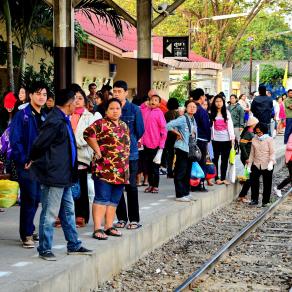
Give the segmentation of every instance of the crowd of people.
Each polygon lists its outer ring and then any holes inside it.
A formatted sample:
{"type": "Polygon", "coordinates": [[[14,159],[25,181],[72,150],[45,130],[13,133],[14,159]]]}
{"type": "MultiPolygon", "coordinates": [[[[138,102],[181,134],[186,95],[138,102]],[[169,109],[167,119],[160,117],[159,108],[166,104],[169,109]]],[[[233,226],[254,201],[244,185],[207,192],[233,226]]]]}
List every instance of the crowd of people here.
{"type": "Polygon", "coordinates": [[[264,85],[259,87],[258,95],[251,101],[243,94],[238,97],[232,94],[227,102],[224,92],[212,97],[199,88],[191,91],[182,110],[176,98],[170,98],[167,102],[167,112],[161,106],[162,99],[156,91],[151,89],[146,98],[129,100],[127,83],[120,79],[111,86],[108,81],[98,92],[96,84],[90,84],[88,97],[78,84],[72,84],[69,88],[61,90],[54,96],[42,82],[35,82],[28,88],[21,87],[16,97],[11,91],[5,95],[0,117],[0,135],[1,171],[10,173],[10,179],[18,182],[20,189],[20,218],[19,233],[24,248],[35,248],[35,242],[39,240],[38,251],[40,257],[46,260],[57,260],[52,251],[54,227],[62,227],[67,243],[68,254],[92,254],[91,250],[86,249],[78,238],[77,227],[83,227],[89,222],[90,216],[89,181],[87,173],[91,173],[94,186],[94,195],[92,207],[92,215],[94,226],[92,237],[99,240],[106,240],[110,236],[120,237],[122,228],[133,230],[141,227],[139,210],[138,187],[145,185],[144,193],[159,193],[159,185],[162,166],[166,169],[167,179],[173,179],[176,198],[177,202],[189,202],[194,199],[190,192],[208,192],[208,188],[214,185],[228,185],[233,182],[228,176],[231,152],[237,151],[248,174],[239,195],[239,201],[253,205],[259,205],[260,176],[263,178],[263,193],[262,206],[269,204],[272,190],[272,176],[275,163],[274,135],[284,133],[284,139],[287,144],[286,160],[290,176],[275,189],[276,195],[281,196],[281,189],[291,181],[292,121],[292,89],[288,90],[286,99],[282,96],[275,101],[266,91],[264,85]],[[203,173],[195,185],[191,184],[193,169],[195,161],[203,173]],[[39,233],[35,228],[35,215],[40,202],[42,207],[39,224],[39,233]],[[209,165],[213,165],[215,180],[207,176],[209,165]],[[246,198],[251,187],[251,201],[246,198]]]}

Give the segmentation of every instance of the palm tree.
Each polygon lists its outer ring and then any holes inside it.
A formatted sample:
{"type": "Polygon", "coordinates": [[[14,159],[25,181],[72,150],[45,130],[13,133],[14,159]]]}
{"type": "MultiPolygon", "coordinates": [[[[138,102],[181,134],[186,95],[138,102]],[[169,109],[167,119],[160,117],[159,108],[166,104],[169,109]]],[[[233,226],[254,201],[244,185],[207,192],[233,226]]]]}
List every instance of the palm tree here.
{"type": "MultiPolygon", "coordinates": [[[[0,21],[4,21],[6,25],[8,45],[7,54],[9,57],[7,61],[7,69],[10,82],[10,88],[14,90],[13,68],[12,55],[12,35],[13,35],[19,48],[21,53],[20,61],[18,66],[20,72],[17,84],[19,85],[24,75],[26,54],[29,49],[35,46],[40,46],[52,55],[53,49],[52,35],[53,19],[53,9],[45,4],[42,0],[4,0],[2,7],[0,7],[0,21]]],[[[85,14],[94,25],[96,19],[98,23],[101,20],[105,21],[112,26],[117,36],[122,36],[122,17],[112,8],[102,0],[82,0],[75,8],[75,10],[85,14]]]]}

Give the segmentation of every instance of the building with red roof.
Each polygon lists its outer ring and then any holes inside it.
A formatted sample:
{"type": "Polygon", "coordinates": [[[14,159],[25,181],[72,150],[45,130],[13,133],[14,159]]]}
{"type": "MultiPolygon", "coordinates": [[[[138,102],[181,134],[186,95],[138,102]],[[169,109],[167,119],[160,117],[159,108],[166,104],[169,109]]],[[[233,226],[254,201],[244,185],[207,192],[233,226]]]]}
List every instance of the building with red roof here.
{"type": "MultiPolygon", "coordinates": [[[[116,37],[115,33],[110,24],[103,21],[92,23],[83,13],[76,13],[75,18],[89,36],[89,44],[84,45],[81,50],[81,54],[77,65],[76,80],[79,84],[81,79],[84,89],[90,82],[96,82],[99,88],[103,82],[109,78],[114,80],[123,79],[129,84],[130,94],[135,95],[137,84],[137,71],[136,67],[137,49],[137,37],[136,28],[125,22],[123,24],[123,38],[116,37]],[[104,65],[106,61],[108,61],[108,76],[100,76],[106,72],[104,65]],[[92,69],[88,69],[94,65],[98,68],[92,75],[92,69]],[[83,63],[87,63],[87,71],[81,69],[86,65],[83,63]]],[[[203,83],[208,83],[208,86],[202,86],[207,92],[216,93],[219,73],[222,69],[222,65],[211,61],[190,51],[189,58],[176,59],[163,58],[163,37],[154,36],[152,45],[153,49],[153,88],[157,90],[162,97],[168,98],[169,91],[172,83],[178,83],[182,78],[183,74],[187,73],[188,69],[192,69],[193,73],[196,74],[196,79],[202,79],[203,83]]]]}

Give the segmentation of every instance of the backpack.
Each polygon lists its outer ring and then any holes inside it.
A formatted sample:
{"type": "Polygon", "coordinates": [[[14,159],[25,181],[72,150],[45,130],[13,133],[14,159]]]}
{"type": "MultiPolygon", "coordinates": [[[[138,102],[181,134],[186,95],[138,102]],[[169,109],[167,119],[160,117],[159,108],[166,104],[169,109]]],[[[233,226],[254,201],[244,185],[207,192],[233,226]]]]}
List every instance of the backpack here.
{"type": "MultiPolygon", "coordinates": [[[[9,137],[10,135],[10,126],[8,126],[8,127],[4,132],[0,138],[0,155],[4,157],[5,159],[10,160],[11,154],[12,151],[9,137]]],[[[23,108],[24,115],[23,117],[23,121],[26,122],[28,121],[28,116],[26,112],[25,108],[23,108]]]]}

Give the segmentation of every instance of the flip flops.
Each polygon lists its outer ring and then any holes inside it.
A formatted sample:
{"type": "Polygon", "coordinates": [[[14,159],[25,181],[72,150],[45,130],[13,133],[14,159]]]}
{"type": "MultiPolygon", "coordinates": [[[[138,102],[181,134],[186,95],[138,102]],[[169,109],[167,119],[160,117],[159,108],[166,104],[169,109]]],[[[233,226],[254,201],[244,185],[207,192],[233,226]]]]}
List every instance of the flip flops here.
{"type": "Polygon", "coordinates": [[[99,234],[97,233],[104,235],[106,234],[104,230],[102,229],[98,229],[94,231],[92,235],[93,238],[99,240],[106,240],[108,239],[107,235],[106,237],[96,235],[99,234]]]}
{"type": "Polygon", "coordinates": [[[134,221],[130,223],[129,223],[127,227],[128,230],[134,230],[139,228],[142,227],[142,224],[137,223],[139,222],[134,222],[134,221]]]}
{"type": "Polygon", "coordinates": [[[109,236],[120,237],[122,236],[121,232],[119,231],[114,227],[111,227],[104,231],[105,234],[109,236]],[[116,232],[113,232],[114,231],[116,232]]]}
{"type": "Polygon", "coordinates": [[[120,228],[121,229],[125,228],[127,222],[123,220],[119,220],[118,222],[114,224],[115,229],[116,228],[120,228]]]}

